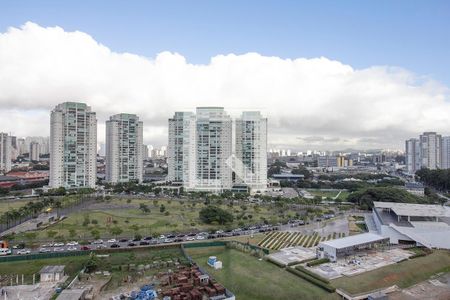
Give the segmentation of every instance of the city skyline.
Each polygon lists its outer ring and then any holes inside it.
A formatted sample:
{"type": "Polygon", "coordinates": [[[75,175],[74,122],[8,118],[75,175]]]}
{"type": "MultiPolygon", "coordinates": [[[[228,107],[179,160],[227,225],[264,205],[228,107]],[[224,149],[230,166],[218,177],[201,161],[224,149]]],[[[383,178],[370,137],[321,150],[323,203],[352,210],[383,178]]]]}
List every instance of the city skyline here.
{"type": "MultiPolygon", "coordinates": [[[[435,131],[450,135],[449,79],[441,69],[448,69],[447,44],[441,39],[448,22],[448,3],[436,1],[434,6],[410,5],[405,11],[402,5],[382,5],[384,15],[377,10],[370,10],[371,5],[351,5],[355,10],[349,16],[357,18],[361,26],[349,38],[341,33],[342,27],[352,27],[353,18],[337,18],[346,12],[345,6],[330,5],[328,11],[321,11],[311,4],[287,3],[300,16],[307,9],[322,22],[315,40],[309,35],[308,26],[317,25],[311,17],[297,18],[289,14],[290,26],[283,26],[279,17],[283,8],[260,4],[257,11],[274,13],[273,27],[269,29],[261,16],[251,16],[252,21],[271,34],[264,39],[256,29],[239,19],[235,26],[242,26],[243,32],[231,30],[221,18],[217,23],[216,46],[209,46],[209,31],[195,36],[194,28],[187,26],[181,31],[181,24],[191,21],[199,26],[211,23],[205,17],[193,18],[181,13],[182,9],[194,10],[196,5],[155,4],[149,12],[149,6],[142,2],[123,9],[137,13],[136,18],[143,22],[140,28],[135,22],[126,23],[115,37],[106,34],[104,26],[116,26],[113,21],[119,18],[115,13],[122,6],[114,2],[103,22],[87,14],[88,23],[48,15],[44,8],[50,6],[65,16],[73,16],[72,12],[89,12],[89,5],[70,3],[66,6],[46,0],[39,7],[30,2],[20,9],[10,2],[0,14],[0,77],[8,79],[0,82],[0,129],[15,136],[49,135],[47,112],[60,102],[69,101],[89,103],[97,113],[99,124],[98,143],[105,143],[105,122],[113,113],[126,112],[138,114],[145,125],[143,134],[144,144],[166,145],[168,131],[165,120],[176,111],[199,106],[224,106],[228,111],[261,110],[270,120],[268,142],[270,148],[334,150],[351,149],[404,149],[403,140],[420,132],[435,131]],[[162,18],[147,19],[137,12],[137,7],[154,15],[159,11],[174,11],[165,20],[180,30],[175,33],[162,26],[162,18]],[[410,16],[412,11],[431,24],[426,32],[420,23],[410,16]],[[336,49],[337,40],[327,40],[334,33],[344,42],[341,49],[336,49]],[[379,45],[401,46],[405,48],[382,52],[379,45]],[[425,41],[432,45],[440,43],[431,56],[425,41]],[[192,39],[173,41],[183,32],[192,39]],[[137,34],[145,35],[139,48],[135,40],[137,34]],[[402,35],[391,31],[389,25],[402,29],[402,35]],[[228,47],[217,38],[222,37],[234,46],[228,47]],[[440,63],[419,63],[440,58],[440,63]],[[407,28],[415,31],[418,37],[412,37],[407,28]],[[235,34],[239,42],[233,43],[231,33],[235,34]],[[254,38],[249,45],[245,39],[254,38]],[[123,33],[134,33],[127,38],[123,33]],[[380,24],[377,17],[386,23],[380,24]]],[[[248,13],[255,3],[244,5],[242,12],[233,12],[231,5],[202,4],[220,16],[219,9],[238,15],[248,13]]]]}

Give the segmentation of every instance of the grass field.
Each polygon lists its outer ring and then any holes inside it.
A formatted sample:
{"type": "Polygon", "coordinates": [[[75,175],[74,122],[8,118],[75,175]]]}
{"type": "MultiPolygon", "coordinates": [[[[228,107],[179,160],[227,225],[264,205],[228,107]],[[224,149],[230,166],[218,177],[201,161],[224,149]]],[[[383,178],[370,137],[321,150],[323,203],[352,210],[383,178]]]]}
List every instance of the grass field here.
{"type": "Polygon", "coordinates": [[[339,193],[339,191],[326,191],[319,189],[308,189],[306,190],[314,196],[318,196],[322,197],[333,198],[335,197],[339,194],[338,200],[339,199],[342,200],[344,200],[343,201],[347,199],[347,197],[350,193],[347,191],[342,191],[340,194],[339,193]]]}
{"type": "MultiPolygon", "coordinates": [[[[4,275],[19,275],[19,282],[21,282],[21,275],[24,274],[24,282],[29,284],[32,283],[32,275],[36,273],[36,281],[40,280],[39,279],[39,272],[42,267],[48,265],[65,265],[65,273],[70,276],[71,276],[78,272],[88,260],[90,256],[77,256],[57,258],[42,259],[25,261],[5,262],[0,263],[0,274],[3,278],[4,275]]],[[[13,276],[13,280],[15,281],[15,276],[13,276]]]]}
{"type": "Polygon", "coordinates": [[[0,200],[0,215],[12,209],[18,209],[23,206],[24,206],[29,202],[32,200],[28,199],[24,200],[20,199],[21,200],[17,199],[18,200],[0,200]]]}
{"type": "Polygon", "coordinates": [[[228,249],[224,247],[211,247],[205,248],[186,249],[190,256],[202,267],[206,270],[217,280],[236,295],[236,299],[242,300],[297,299],[339,299],[336,294],[331,294],[272,264],[236,250],[228,249]],[[223,270],[214,270],[206,264],[207,258],[212,255],[217,256],[223,263],[223,270]]]}
{"type": "MultiPolygon", "coordinates": [[[[98,231],[101,237],[117,237],[109,232],[111,227],[119,227],[123,231],[119,236],[129,237],[137,233],[144,236],[172,232],[183,232],[197,230],[213,230],[223,228],[223,226],[218,226],[202,224],[199,219],[199,212],[205,205],[201,203],[171,200],[162,200],[134,199],[130,201],[123,199],[113,199],[108,202],[97,204],[91,209],[70,214],[65,220],[46,229],[38,231],[37,240],[43,240],[48,238],[48,231],[57,231],[56,235],[65,239],[93,239],[92,230],[98,231]],[[142,203],[150,207],[150,213],[145,213],[138,208],[142,203]],[[160,211],[161,204],[165,207],[164,212],[160,211]],[[83,224],[87,218],[90,224],[83,224]],[[70,236],[71,229],[75,236],[70,236]]],[[[235,228],[247,224],[261,222],[265,219],[274,222],[280,222],[283,218],[276,209],[269,206],[258,206],[247,204],[244,208],[237,205],[232,206],[220,205],[224,209],[233,213],[235,219],[228,227],[235,228]]],[[[295,214],[289,210],[281,213],[285,216],[295,214]]],[[[23,235],[17,235],[16,240],[26,240],[23,235]]]]}
{"type": "Polygon", "coordinates": [[[348,292],[355,294],[374,290],[375,289],[396,285],[402,288],[408,287],[425,280],[434,274],[441,272],[450,272],[450,251],[435,251],[428,256],[416,258],[368,272],[360,275],[349,277],[343,277],[332,281],[332,285],[338,288],[341,288],[348,292]]]}

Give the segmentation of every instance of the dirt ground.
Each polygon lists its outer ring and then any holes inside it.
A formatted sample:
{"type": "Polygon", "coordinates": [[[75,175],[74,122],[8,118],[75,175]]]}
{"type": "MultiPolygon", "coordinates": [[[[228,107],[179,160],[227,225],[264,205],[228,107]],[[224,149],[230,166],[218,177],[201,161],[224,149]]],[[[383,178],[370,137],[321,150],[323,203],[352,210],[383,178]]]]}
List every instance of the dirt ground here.
{"type": "Polygon", "coordinates": [[[398,292],[393,293],[389,295],[389,299],[396,300],[446,300],[450,299],[450,272],[420,283],[408,288],[398,292]]]}

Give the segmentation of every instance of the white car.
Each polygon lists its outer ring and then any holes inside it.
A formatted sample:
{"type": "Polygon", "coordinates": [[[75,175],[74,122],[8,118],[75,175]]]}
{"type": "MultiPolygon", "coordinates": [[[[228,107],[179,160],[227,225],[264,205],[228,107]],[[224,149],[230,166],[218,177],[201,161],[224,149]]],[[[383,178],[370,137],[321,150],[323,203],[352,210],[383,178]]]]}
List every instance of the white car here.
{"type": "Polygon", "coordinates": [[[70,246],[74,246],[78,245],[78,242],[74,241],[70,241],[72,242],[69,242],[65,245],[70,246]]]}
{"type": "Polygon", "coordinates": [[[203,240],[206,238],[204,236],[200,235],[195,238],[198,240],[203,240]]]}
{"type": "Polygon", "coordinates": [[[53,247],[64,247],[65,244],[61,242],[62,243],[55,243],[54,242],[53,247]]]}
{"type": "Polygon", "coordinates": [[[68,246],[67,251],[75,251],[78,249],[76,247],[72,246],[70,247],[69,248],[68,246]]]}
{"type": "Polygon", "coordinates": [[[18,250],[17,253],[19,255],[23,255],[30,254],[31,252],[30,250],[26,249],[20,249],[22,250],[18,250]]]}
{"type": "Polygon", "coordinates": [[[65,249],[62,247],[57,247],[52,250],[55,252],[63,252],[65,249]]]}
{"type": "Polygon", "coordinates": [[[50,249],[44,248],[40,248],[39,251],[41,253],[46,253],[52,251],[50,249]]]}
{"type": "Polygon", "coordinates": [[[106,242],[109,243],[115,243],[118,241],[115,239],[110,239],[106,242]]]}
{"type": "Polygon", "coordinates": [[[93,244],[103,244],[103,240],[99,239],[100,240],[95,240],[95,241],[91,243],[93,244]]]}
{"type": "Polygon", "coordinates": [[[165,239],[167,237],[165,235],[161,235],[160,234],[159,239],[165,239]]]}
{"type": "Polygon", "coordinates": [[[97,249],[103,249],[107,248],[107,246],[102,244],[99,244],[97,247],[97,249]]]}
{"type": "Polygon", "coordinates": [[[195,237],[188,237],[187,236],[186,241],[195,241],[195,237]]]}

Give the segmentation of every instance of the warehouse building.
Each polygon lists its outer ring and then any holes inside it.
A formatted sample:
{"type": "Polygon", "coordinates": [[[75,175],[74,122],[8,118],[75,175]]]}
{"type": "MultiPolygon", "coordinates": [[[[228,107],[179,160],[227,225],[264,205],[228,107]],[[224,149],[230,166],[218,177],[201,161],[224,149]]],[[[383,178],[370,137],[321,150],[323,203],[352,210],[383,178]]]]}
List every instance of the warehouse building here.
{"type": "Polygon", "coordinates": [[[363,233],[338,239],[320,242],[317,248],[317,258],[328,258],[331,262],[336,262],[338,258],[346,257],[347,256],[352,255],[360,251],[370,249],[377,249],[386,247],[389,243],[389,238],[384,237],[380,235],[373,233],[363,233]]]}

